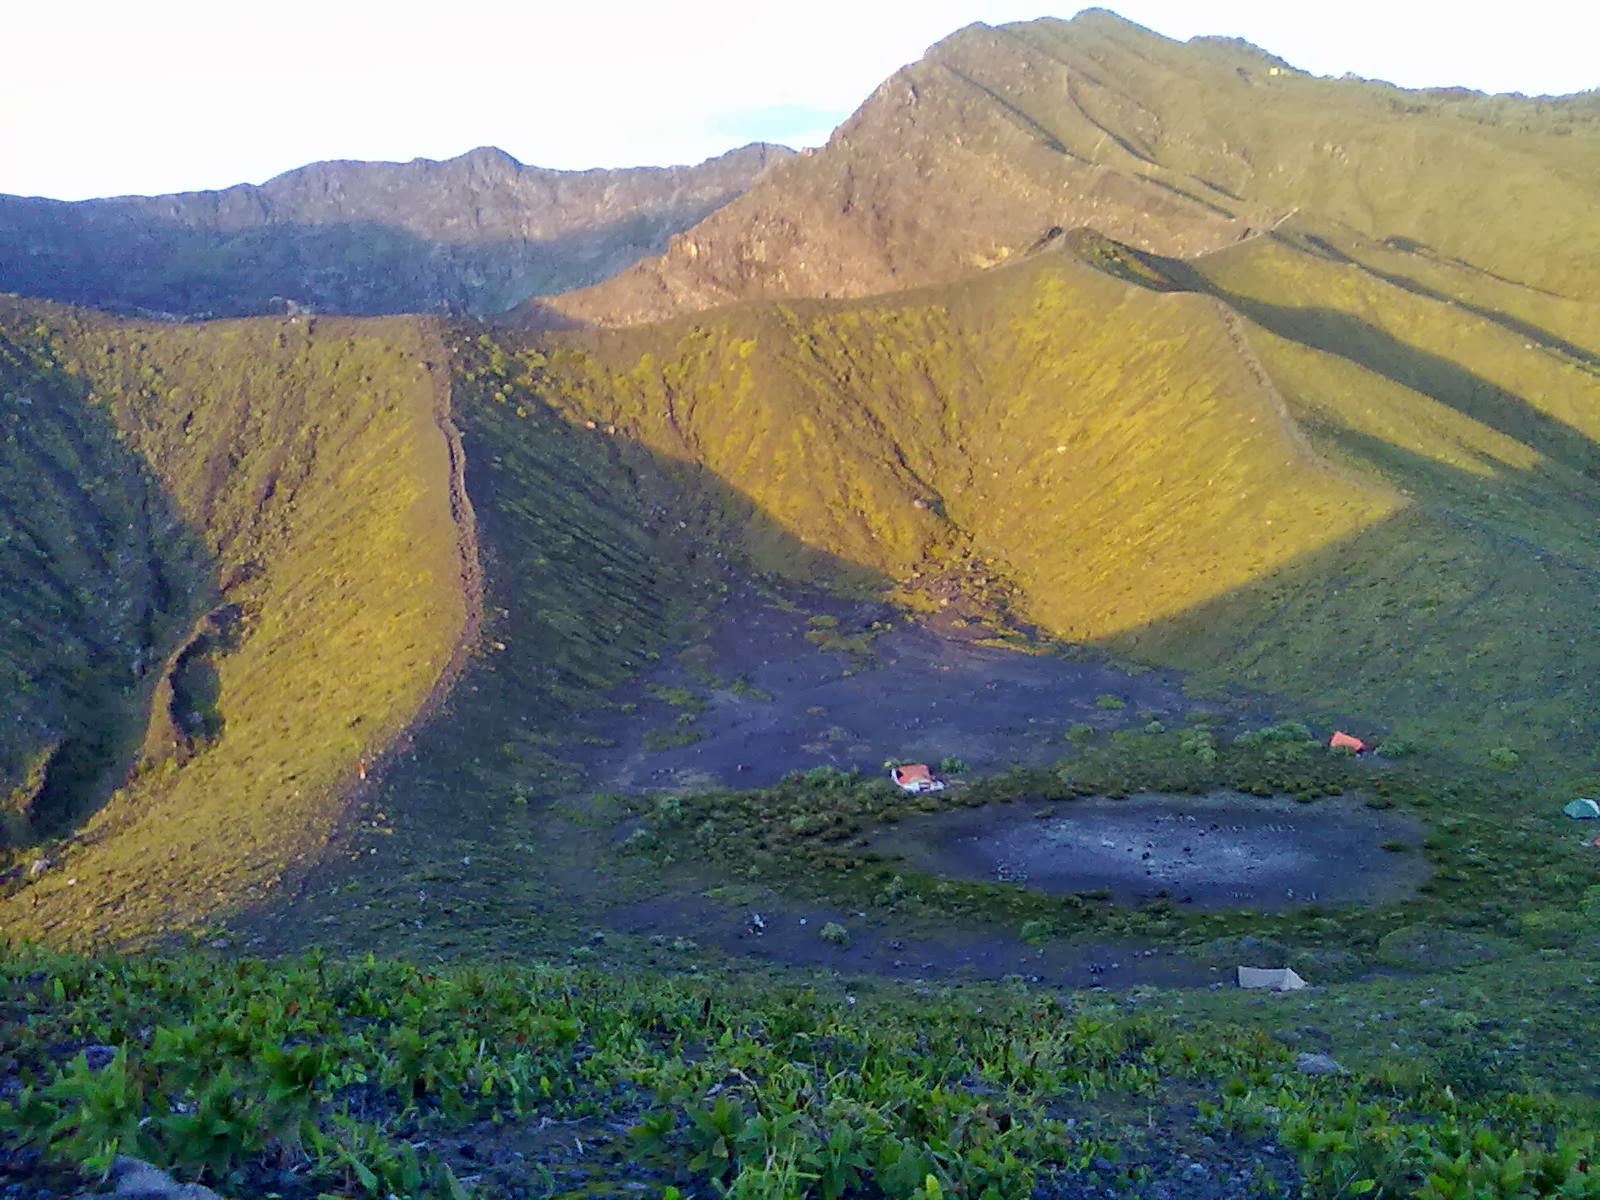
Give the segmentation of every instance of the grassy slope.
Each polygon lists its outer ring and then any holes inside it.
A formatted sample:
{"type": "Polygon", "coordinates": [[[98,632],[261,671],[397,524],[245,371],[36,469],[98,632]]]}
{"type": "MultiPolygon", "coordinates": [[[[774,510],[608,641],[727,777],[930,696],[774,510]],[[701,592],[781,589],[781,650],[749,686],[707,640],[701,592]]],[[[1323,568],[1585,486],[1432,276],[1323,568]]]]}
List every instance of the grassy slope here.
{"type": "MultiPolygon", "coordinates": [[[[1071,637],[1098,638],[1186,609],[1390,512],[1400,501],[1381,487],[1359,484],[1317,467],[1262,387],[1249,376],[1216,306],[1200,297],[1160,297],[1114,282],[1061,257],[985,276],[959,291],[913,293],[868,304],[742,310],[710,323],[567,337],[549,369],[563,371],[547,388],[583,418],[612,423],[656,448],[703,462],[801,541],[896,578],[972,556],[993,560],[1026,591],[1028,614],[1071,637]]],[[[760,564],[800,576],[805,566],[758,558],[760,564]]]]}
{"type": "MultiPolygon", "coordinates": [[[[0,957],[0,1029],[11,1035],[0,1068],[20,1084],[1,1140],[35,1145],[64,1169],[55,1189],[70,1190],[73,1166],[92,1174],[119,1148],[234,1195],[483,1196],[725,1193],[755,1200],[870,1195],[896,1200],[1025,1195],[1592,1196],[1593,1100],[1562,1094],[1572,1081],[1524,1070],[1510,1039],[1582,1028],[1538,1005],[1539,1030],[1484,1018],[1487,992],[1454,985],[1427,997],[1387,989],[1379,996],[1263,997],[1243,1029],[1222,993],[1163,998],[987,989],[974,995],[837,993],[753,986],[723,979],[662,979],[624,971],[515,966],[433,972],[394,962],[219,962],[196,957],[96,961],[33,954],[0,957]],[[1293,1053],[1263,1030],[1327,1015],[1337,1037],[1370,1020],[1375,1037],[1493,1042],[1480,1057],[1468,1047],[1441,1070],[1395,1052],[1354,1073],[1317,1077],[1296,1072],[1293,1053]],[[88,1037],[116,1054],[96,1070],[76,1051],[88,1037]]],[[[1582,989],[1569,965],[1552,963],[1545,974],[1565,1000],[1582,989]]],[[[1280,1028],[1277,1037],[1316,1047],[1328,1032],[1280,1028]]]]}
{"type": "Polygon", "coordinates": [[[1593,305],[1564,301],[1343,235],[1344,261],[1329,241],[1263,240],[1199,261],[1200,280],[1247,316],[1251,343],[1316,447],[1343,468],[1401,490],[1416,506],[1399,518],[1143,636],[1142,649],[1212,674],[1296,692],[1299,680],[1320,679],[1325,709],[1363,715],[1414,734],[1484,748],[1509,744],[1522,753],[1594,764],[1596,728],[1594,597],[1600,589],[1595,480],[1600,467],[1600,370],[1580,340],[1600,328],[1593,305]]]}
{"type": "Polygon", "coordinates": [[[367,791],[367,825],[345,845],[362,863],[319,875],[254,914],[249,927],[274,947],[303,945],[309,926],[326,945],[404,944],[413,955],[492,951],[517,957],[577,916],[567,885],[584,892],[606,886],[590,861],[569,856],[567,843],[538,820],[549,797],[569,795],[579,783],[578,759],[603,735],[604,721],[574,722],[575,713],[605,711],[612,688],[694,631],[727,575],[726,556],[753,539],[776,561],[803,562],[830,578],[867,579],[866,572],[795,543],[770,521],[753,520],[750,503],[704,469],[564,418],[517,383],[533,363],[506,354],[487,339],[464,334],[456,342],[453,392],[468,454],[468,481],[478,518],[485,572],[484,653],[472,661],[437,717],[416,731],[407,752],[377,772],[367,791]]]}
{"type": "Polygon", "coordinates": [[[28,312],[8,309],[0,313],[0,541],[0,694],[5,697],[0,742],[0,851],[26,843],[82,815],[80,807],[104,798],[136,751],[159,670],[206,601],[208,567],[203,550],[162,495],[146,465],[120,443],[106,406],[84,403],[85,384],[62,370],[36,320],[28,312]]]}
{"type": "MultiPolygon", "coordinates": [[[[1379,244],[1336,226],[1289,226],[1188,265],[1129,254],[1092,237],[1066,239],[1072,250],[978,276],[960,288],[896,294],[876,301],[734,309],[694,322],[554,338],[522,383],[565,404],[574,420],[610,422],[664,452],[708,465],[799,540],[900,580],[938,574],[958,560],[982,559],[1015,584],[1020,611],[1052,632],[1287,694],[1325,714],[1478,755],[1498,745],[1585,770],[1595,756],[1593,611],[1599,420],[1594,306],[1510,283],[1430,251],[1379,244]],[[1088,272],[1076,256],[1134,285],[1088,272]]],[[[758,553],[756,561],[798,577],[807,569],[758,553]]]]}
{"type": "Polygon", "coordinates": [[[1072,103],[1058,92],[1021,90],[1021,106],[1074,153],[1091,152],[1095,162],[1151,177],[1233,210],[1252,207],[1277,215],[1298,208],[1379,238],[1402,234],[1500,275],[1574,296],[1591,293],[1600,272],[1600,232],[1586,215],[1595,205],[1595,161],[1600,111],[1583,95],[1556,101],[1408,91],[1364,80],[1315,78],[1287,70],[1273,77],[1266,57],[1252,47],[1224,41],[1178,44],[1098,10],[1068,22],[1049,19],[1005,27],[1003,32],[1083,73],[1072,103]]]}
{"type": "Polygon", "coordinates": [[[174,327],[116,323],[54,310],[45,315],[63,359],[105,400],[128,445],[149,463],[185,519],[203,533],[221,574],[217,605],[238,606],[232,635],[202,655],[216,698],[211,740],[174,750],[163,712],[154,714],[147,766],[97,815],[54,870],[6,908],[8,930],[68,940],[140,934],[191,921],[270,885],[287,866],[322,844],[360,759],[378,754],[411,722],[449,660],[463,625],[465,604],[448,495],[449,463],[436,421],[436,382],[422,363],[431,358],[443,372],[442,345],[416,321],[290,323],[269,321],[174,327]]]}

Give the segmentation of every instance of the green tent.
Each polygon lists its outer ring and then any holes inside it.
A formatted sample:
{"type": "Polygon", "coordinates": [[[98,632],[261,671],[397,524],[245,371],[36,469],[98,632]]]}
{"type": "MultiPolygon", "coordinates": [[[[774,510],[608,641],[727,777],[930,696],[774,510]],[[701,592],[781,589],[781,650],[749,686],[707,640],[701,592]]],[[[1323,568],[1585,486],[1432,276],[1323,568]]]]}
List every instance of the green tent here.
{"type": "Polygon", "coordinates": [[[1563,807],[1563,812],[1568,816],[1575,819],[1600,818],[1600,801],[1588,798],[1579,798],[1571,801],[1563,807]]]}

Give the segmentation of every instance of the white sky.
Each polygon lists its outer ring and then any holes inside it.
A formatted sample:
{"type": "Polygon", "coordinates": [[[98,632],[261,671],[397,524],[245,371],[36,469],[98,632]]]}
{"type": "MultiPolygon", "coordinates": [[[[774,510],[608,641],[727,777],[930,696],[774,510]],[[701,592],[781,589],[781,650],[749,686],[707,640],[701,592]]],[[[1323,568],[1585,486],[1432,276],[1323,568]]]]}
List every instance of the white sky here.
{"type": "MultiPolygon", "coordinates": [[[[204,189],[254,182],[317,160],[447,158],[480,145],[497,145],[525,163],[566,169],[694,162],[755,139],[815,145],[885,77],[962,24],[1073,15],[1072,0],[1051,12],[1047,0],[695,0],[638,4],[599,0],[433,0],[424,9],[412,0],[36,0],[8,6],[0,26],[7,54],[0,80],[0,192],[62,198],[204,189]]],[[[1578,0],[1124,0],[1106,6],[1173,38],[1212,34],[1243,37],[1315,74],[1362,74],[1410,87],[1443,86],[1558,94],[1600,87],[1600,2],[1578,0]]]]}

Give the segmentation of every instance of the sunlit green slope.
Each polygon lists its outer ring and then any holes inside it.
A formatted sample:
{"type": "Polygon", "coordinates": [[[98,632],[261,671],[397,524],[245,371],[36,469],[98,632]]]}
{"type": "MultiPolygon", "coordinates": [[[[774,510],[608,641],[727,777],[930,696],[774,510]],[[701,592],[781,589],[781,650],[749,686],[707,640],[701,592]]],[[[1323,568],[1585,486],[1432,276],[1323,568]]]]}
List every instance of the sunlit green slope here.
{"type": "MultiPolygon", "coordinates": [[[[1588,306],[1506,283],[1438,257],[1345,236],[1353,254],[1307,231],[1250,240],[1190,267],[1087,236],[951,289],[904,293],[871,301],[730,309],[695,322],[546,338],[507,379],[569,413],[713,470],[798,541],[895,579],[926,582],[975,559],[1014,584],[1016,611],[1052,632],[1284,693],[1333,716],[1481,753],[1483,738],[1560,758],[1593,755],[1597,507],[1593,485],[1599,415],[1588,306]]],[[[811,571],[755,543],[755,561],[797,577],[811,571]]]]}
{"type": "MultiPolygon", "coordinates": [[[[124,720],[154,691],[135,777],[6,911],[16,930],[82,938],[190,922],[258,895],[325,840],[361,771],[441,697],[466,639],[481,646],[439,722],[416,733],[402,771],[378,770],[383,785],[444,820],[487,797],[563,786],[565,721],[661,648],[726,560],[805,583],[895,587],[910,604],[934,606],[981,578],[987,602],[1054,635],[1192,669],[1200,687],[1241,684],[1280,693],[1305,712],[1480,757],[1504,747],[1574,778],[1594,765],[1599,403],[1592,306],[1513,285],[1416,247],[1375,243],[1338,226],[1295,223],[1186,264],[1080,232],[963,284],[867,300],[747,306],[653,326],[509,338],[409,321],[134,326],[47,309],[12,309],[11,345],[31,344],[30,386],[97,439],[113,525],[132,501],[179,516],[134,527],[175,581],[148,682],[118,685],[124,720]],[[487,619],[477,641],[477,508],[482,518],[487,619]]],[[[13,669],[106,691],[104,685],[14,637],[4,645],[13,669]]],[[[9,788],[21,787],[57,743],[12,735],[9,788]]],[[[59,474],[33,520],[79,503],[59,474]]],[[[7,449],[29,464],[48,448],[42,431],[7,449]]],[[[63,550],[72,577],[92,600],[96,575],[63,550]]],[[[67,529],[107,525],[90,511],[67,529]]]]}
{"type": "Polygon", "coordinates": [[[428,325],[412,320],[301,323],[265,321],[179,327],[120,323],[59,310],[17,308],[10,317],[36,329],[119,429],[122,453],[144,461],[168,503],[201,538],[214,568],[191,627],[171,640],[138,769],[70,844],[44,847],[54,865],[1,909],[9,933],[77,938],[146,933],[196,918],[268,887],[287,866],[319,847],[336,821],[340,796],[356,782],[362,761],[378,754],[414,720],[451,660],[475,602],[451,510],[452,454],[440,422],[447,420],[444,347],[428,325]]]}
{"type": "Polygon", "coordinates": [[[106,405],[86,403],[84,382],[64,372],[48,340],[48,327],[14,311],[0,330],[0,639],[0,841],[20,845],[68,824],[115,785],[144,732],[146,711],[163,667],[204,603],[209,571],[201,545],[178,517],[145,463],[121,444],[106,405]]]}
{"type": "Polygon", "coordinates": [[[1177,43],[1101,9],[1071,18],[963,28],[884,82],[819,150],[777,165],[743,195],[674,239],[666,252],[593,287],[555,298],[544,306],[583,321],[617,326],[755,298],[860,296],[937,282],[1016,259],[1055,229],[1089,228],[1147,251],[1186,257],[1217,250],[1296,214],[1341,223],[1374,239],[1398,238],[1499,277],[1575,298],[1595,295],[1600,278],[1600,101],[1593,92],[1564,98],[1489,97],[1456,89],[1412,91],[1362,79],[1316,79],[1249,43],[1211,37],[1177,43]]]}

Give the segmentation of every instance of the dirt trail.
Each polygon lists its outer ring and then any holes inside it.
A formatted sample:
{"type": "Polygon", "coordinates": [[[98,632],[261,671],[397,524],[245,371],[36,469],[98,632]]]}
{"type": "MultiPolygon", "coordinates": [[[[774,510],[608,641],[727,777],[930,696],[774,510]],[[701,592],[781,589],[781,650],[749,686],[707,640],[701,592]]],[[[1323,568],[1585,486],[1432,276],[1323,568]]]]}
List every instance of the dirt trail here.
{"type": "Polygon", "coordinates": [[[445,443],[448,456],[449,507],[456,534],[459,576],[464,612],[462,628],[450,658],[413,721],[413,726],[432,716],[457,681],[480,639],[483,618],[484,582],[476,517],[466,485],[466,455],[460,430],[454,421],[449,366],[450,355],[439,320],[427,319],[421,324],[422,342],[426,358],[421,365],[429,372],[433,390],[433,411],[435,423],[445,443]]]}
{"type": "Polygon", "coordinates": [[[361,775],[344,794],[350,812],[368,791],[366,779],[376,766],[412,749],[414,731],[437,714],[461,677],[478,646],[482,629],[484,602],[484,581],[476,516],[466,485],[466,456],[461,432],[454,420],[449,364],[450,352],[444,338],[442,323],[435,319],[419,317],[420,368],[428,371],[431,394],[432,418],[446,449],[448,500],[455,537],[458,578],[464,617],[450,656],[408,725],[386,745],[380,746],[364,764],[361,775]]]}

